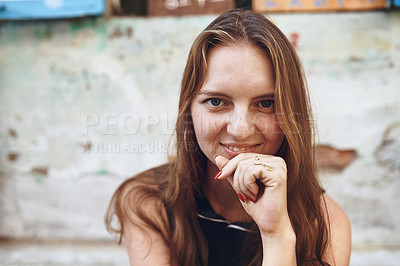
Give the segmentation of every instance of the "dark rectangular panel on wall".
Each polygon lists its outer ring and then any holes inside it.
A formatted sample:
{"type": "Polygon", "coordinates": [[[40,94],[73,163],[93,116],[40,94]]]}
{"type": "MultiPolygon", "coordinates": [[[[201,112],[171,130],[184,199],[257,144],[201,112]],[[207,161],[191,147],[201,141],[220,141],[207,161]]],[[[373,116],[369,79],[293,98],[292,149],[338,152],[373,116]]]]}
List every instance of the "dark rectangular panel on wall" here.
{"type": "Polygon", "coordinates": [[[24,20],[47,19],[67,18],[78,17],[93,15],[102,15],[105,11],[105,0],[14,0],[2,1],[0,0],[0,20],[24,20]]]}
{"type": "Polygon", "coordinates": [[[178,16],[187,15],[210,14],[217,14],[222,13],[226,11],[235,7],[235,0],[147,0],[147,14],[150,16],[178,16]]]}
{"type": "Polygon", "coordinates": [[[373,10],[382,9],[386,8],[387,4],[387,0],[253,0],[252,5],[253,9],[260,12],[308,12],[331,11],[350,11],[373,10]]]}

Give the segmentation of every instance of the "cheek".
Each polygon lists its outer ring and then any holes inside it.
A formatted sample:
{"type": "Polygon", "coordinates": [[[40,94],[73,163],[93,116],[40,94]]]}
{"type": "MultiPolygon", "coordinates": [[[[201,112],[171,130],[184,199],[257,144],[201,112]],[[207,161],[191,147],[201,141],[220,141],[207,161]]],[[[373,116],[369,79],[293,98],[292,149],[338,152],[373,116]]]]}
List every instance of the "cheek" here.
{"type": "Polygon", "coordinates": [[[197,138],[206,139],[213,138],[220,130],[221,126],[217,117],[210,114],[211,113],[205,112],[195,112],[193,116],[193,124],[197,138]]]}
{"type": "Polygon", "coordinates": [[[274,116],[273,123],[274,131],[276,134],[283,135],[283,133],[281,127],[281,122],[276,118],[278,117],[274,116]]]}
{"type": "Polygon", "coordinates": [[[269,138],[279,135],[283,135],[283,133],[280,126],[280,123],[276,116],[271,114],[272,115],[260,115],[257,120],[256,124],[260,132],[264,135],[269,138]]]}
{"type": "Polygon", "coordinates": [[[196,114],[193,118],[193,124],[195,131],[195,133],[198,144],[203,152],[207,157],[211,158],[215,152],[215,150],[219,144],[218,139],[219,134],[222,130],[223,126],[222,124],[218,122],[220,120],[218,118],[213,116],[208,113],[202,113],[202,115],[196,114]]]}
{"type": "Polygon", "coordinates": [[[276,142],[276,145],[280,147],[283,141],[285,136],[280,126],[280,122],[275,115],[273,119],[272,118],[272,123],[271,127],[272,131],[271,133],[271,137],[273,137],[275,142],[276,142]]]}
{"type": "Polygon", "coordinates": [[[262,130],[262,133],[263,137],[267,144],[264,149],[266,149],[262,151],[267,154],[276,154],[281,146],[283,142],[285,137],[284,134],[281,129],[278,119],[273,115],[266,117],[263,122],[260,121],[263,126],[261,130],[262,130]]]}

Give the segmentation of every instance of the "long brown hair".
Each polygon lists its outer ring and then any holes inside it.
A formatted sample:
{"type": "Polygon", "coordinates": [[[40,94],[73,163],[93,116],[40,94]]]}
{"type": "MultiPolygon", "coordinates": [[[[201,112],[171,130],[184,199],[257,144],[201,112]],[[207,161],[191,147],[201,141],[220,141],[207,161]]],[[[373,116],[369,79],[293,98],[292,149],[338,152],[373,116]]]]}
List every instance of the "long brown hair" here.
{"type": "MultiPolygon", "coordinates": [[[[269,20],[264,16],[249,10],[233,10],[225,13],[214,20],[195,40],[190,51],[182,80],[178,114],[176,126],[176,157],[169,167],[163,178],[155,178],[152,186],[146,184],[127,191],[123,189],[138,178],[128,180],[117,190],[112,199],[106,217],[106,223],[109,230],[113,232],[112,219],[116,214],[120,224],[119,230],[113,230],[123,235],[123,222],[130,219],[130,212],[134,212],[139,218],[163,236],[170,249],[171,264],[182,265],[207,265],[208,250],[197,220],[194,196],[199,193],[205,180],[206,158],[198,146],[194,132],[190,109],[194,98],[200,89],[204,81],[207,69],[207,54],[212,47],[239,44],[255,45],[262,49],[270,59],[273,67],[275,80],[275,110],[285,139],[277,155],[285,159],[288,168],[287,191],[289,216],[296,235],[296,255],[298,264],[328,264],[323,260],[327,244],[328,230],[324,218],[321,199],[321,189],[316,174],[312,116],[306,84],[302,67],[294,49],[282,32],[269,20]],[[127,204],[126,201],[136,200],[126,196],[136,194],[133,190],[141,191],[140,195],[158,199],[160,212],[166,225],[154,220],[141,209],[139,203],[127,204]],[[173,213],[170,220],[167,219],[167,211],[173,213]]],[[[258,236],[251,240],[259,245],[259,251],[253,261],[257,266],[262,264],[262,247],[258,236]]]]}

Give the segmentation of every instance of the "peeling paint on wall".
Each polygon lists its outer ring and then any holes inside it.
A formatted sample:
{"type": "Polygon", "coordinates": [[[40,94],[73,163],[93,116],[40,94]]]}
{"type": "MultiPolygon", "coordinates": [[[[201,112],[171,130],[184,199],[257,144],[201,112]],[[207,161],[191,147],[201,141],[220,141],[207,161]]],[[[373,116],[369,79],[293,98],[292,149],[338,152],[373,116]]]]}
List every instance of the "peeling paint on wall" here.
{"type": "Polygon", "coordinates": [[[12,162],[16,161],[18,159],[19,155],[19,153],[9,153],[8,156],[8,160],[12,162]]]}
{"type": "MultiPolygon", "coordinates": [[[[127,177],[167,160],[177,110],[180,81],[190,46],[195,37],[215,16],[193,16],[195,17],[145,19],[141,18],[83,19],[68,21],[0,24],[0,186],[0,236],[6,236],[48,239],[110,239],[103,225],[103,214],[113,191],[127,177]]],[[[400,82],[400,12],[363,12],[359,13],[293,14],[275,14],[270,16],[286,34],[299,53],[308,79],[318,130],[320,176],[325,188],[346,210],[352,222],[354,245],[366,247],[382,246],[391,247],[400,245],[399,196],[399,136],[400,91],[397,87],[400,82]]]]}
{"type": "Polygon", "coordinates": [[[351,162],[356,159],[357,153],[354,149],[349,149],[343,150],[337,149],[328,145],[318,145],[316,148],[316,152],[317,164],[319,169],[325,171],[338,171],[340,172],[350,165],[351,162]]]}
{"type": "Polygon", "coordinates": [[[48,176],[48,168],[46,167],[35,167],[30,171],[35,175],[39,175],[44,177],[48,176]]]}
{"type": "Polygon", "coordinates": [[[400,123],[395,123],[388,126],[384,133],[381,144],[380,144],[375,153],[376,158],[379,164],[392,170],[400,170],[400,123]]]}

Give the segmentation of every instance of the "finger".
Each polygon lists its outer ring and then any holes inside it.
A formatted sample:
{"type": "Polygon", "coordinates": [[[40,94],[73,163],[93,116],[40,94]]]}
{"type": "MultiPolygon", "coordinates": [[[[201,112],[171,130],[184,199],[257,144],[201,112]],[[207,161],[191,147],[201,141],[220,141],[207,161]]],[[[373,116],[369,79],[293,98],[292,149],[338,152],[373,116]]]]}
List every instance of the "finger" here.
{"type": "MultiPolygon", "coordinates": [[[[216,164],[219,169],[222,169],[229,161],[230,160],[221,155],[216,155],[214,158],[216,164]]],[[[225,177],[231,184],[232,186],[233,184],[233,176],[227,176],[229,177],[225,177]]],[[[219,177],[219,172],[218,175],[219,177]]],[[[218,177],[217,179],[219,179],[218,177]]]]}
{"type": "Polygon", "coordinates": [[[239,185],[240,189],[245,195],[247,197],[253,202],[255,202],[257,198],[257,196],[259,189],[257,183],[256,184],[257,177],[255,174],[252,162],[249,162],[246,166],[245,173],[247,174],[242,176],[244,177],[240,179],[239,185]]]}
{"type": "MultiPolygon", "coordinates": [[[[243,177],[242,169],[239,166],[234,173],[233,176],[233,182],[231,184],[233,188],[236,192],[238,194],[244,195],[243,191],[241,191],[240,186],[240,182],[243,177]]],[[[228,180],[230,178],[229,176],[228,180]]]]}
{"type": "Polygon", "coordinates": [[[244,183],[244,179],[246,179],[246,172],[249,164],[248,159],[246,159],[239,162],[236,169],[234,173],[234,179],[233,177],[234,183],[234,189],[238,192],[246,197],[249,195],[249,194],[246,188],[245,190],[244,183]]]}
{"type": "Polygon", "coordinates": [[[248,158],[240,161],[237,166],[232,178],[232,175],[227,178],[228,180],[232,179],[231,183],[232,187],[236,193],[242,195],[242,198],[246,198],[253,202],[257,199],[258,187],[256,183],[256,178],[252,175],[251,168],[254,158],[248,158]],[[249,186],[247,185],[253,182],[253,186],[249,186]],[[253,187],[250,191],[249,187],[253,187]]]}
{"type": "Polygon", "coordinates": [[[253,166],[255,165],[250,165],[249,167],[249,171],[251,174],[247,179],[243,180],[244,184],[242,185],[246,188],[242,189],[245,190],[251,193],[253,199],[256,201],[259,190],[259,186],[257,183],[257,179],[260,178],[260,173],[261,175],[260,169],[254,168],[253,166]]]}
{"type": "MultiPolygon", "coordinates": [[[[221,155],[216,157],[216,161],[226,159],[223,161],[221,161],[221,167],[223,162],[225,163],[222,168],[220,168],[222,171],[218,178],[219,179],[224,179],[230,176],[235,172],[239,162],[247,158],[254,158],[255,156],[255,154],[247,153],[242,153],[233,158],[234,159],[229,160],[221,155]],[[222,157],[223,159],[220,158],[222,157]]],[[[219,167],[218,163],[217,166],[219,167]]]]}
{"type": "MultiPolygon", "coordinates": [[[[231,185],[234,190],[238,196],[239,199],[244,203],[245,203],[245,197],[246,197],[238,188],[237,180],[239,180],[239,178],[234,178],[234,176],[233,175],[229,175],[226,179],[231,185]]],[[[219,169],[222,169],[229,161],[230,160],[221,155],[216,155],[214,158],[216,164],[219,169]]],[[[234,174],[236,175],[236,171],[234,174]]]]}
{"type": "Polygon", "coordinates": [[[217,166],[220,170],[229,162],[229,161],[230,160],[225,157],[221,155],[216,155],[214,159],[217,166]]]}
{"type": "Polygon", "coordinates": [[[245,178],[242,178],[240,182],[239,187],[240,191],[244,194],[246,198],[253,202],[255,202],[256,198],[257,198],[255,194],[253,193],[246,187],[245,182],[245,178]]]}

